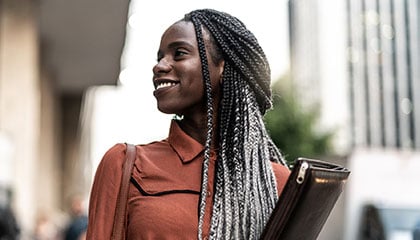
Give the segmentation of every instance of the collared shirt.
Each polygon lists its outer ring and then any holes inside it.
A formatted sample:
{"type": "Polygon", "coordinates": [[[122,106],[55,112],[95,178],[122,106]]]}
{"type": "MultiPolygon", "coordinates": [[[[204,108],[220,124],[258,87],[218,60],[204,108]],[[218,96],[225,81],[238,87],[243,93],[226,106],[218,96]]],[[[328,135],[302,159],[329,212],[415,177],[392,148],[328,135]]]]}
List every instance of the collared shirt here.
{"type": "MultiPolygon", "coordinates": [[[[137,146],[137,155],[132,175],[132,179],[129,190],[127,239],[197,239],[199,208],[199,201],[201,186],[202,165],[204,158],[204,146],[181,130],[176,122],[172,121],[168,139],[137,146]]],[[[203,228],[203,238],[207,237],[209,233],[213,201],[216,152],[211,150],[208,177],[208,186],[203,228]]],[[[90,211],[97,205],[101,205],[101,201],[110,201],[118,194],[113,192],[112,196],[102,196],[105,200],[97,197],[104,194],[96,189],[98,174],[103,175],[108,173],[102,171],[103,167],[98,167],[92,192],[95,206],[90,205],[90,211]]],[[[278,192],[281,193],[290,171],[282,165],[273,163],[273,168],[277,181],[278,192]]],[[[108,158],[125,158],[125,146],[121,143],[112,148],[106,153],[102,162],[112,163],[108,158]]],[[[116,213],[112,208],[112,204],[108,203],[106,209],[109,213],[101,217],[109,217],[116,213]]],[[[109,173],[113,178],[122,175],[113,173],[109,173]]],[[[114,180],[112,188],[120,181],[114,180]]],[[[107,232],[111,232],[106,227],[102,227],[107,232]]],[[[91,235],[88,227],[88,240],[91,235]]],[[[96,221],[96,219],[90,217],[90,221],[96,221]]],[[[105,167],[111,170],[112,167],[105,167]]]]}

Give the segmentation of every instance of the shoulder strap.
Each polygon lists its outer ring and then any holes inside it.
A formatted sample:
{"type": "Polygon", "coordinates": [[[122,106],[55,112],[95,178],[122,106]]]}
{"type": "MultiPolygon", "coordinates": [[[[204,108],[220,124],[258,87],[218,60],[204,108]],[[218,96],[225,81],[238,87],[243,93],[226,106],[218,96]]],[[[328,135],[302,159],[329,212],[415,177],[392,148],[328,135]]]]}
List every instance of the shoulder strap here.
{"type": "Polygon", "coordinates": [[[112,240],[124,240],[125,238],[126,213],[127,209],[128,194],[129,186],[132,170],[136,156],[136,146],[132,144],[126,144],[127,148],[126,153],[126,157],[125,161],[123,165],[123,170],[119,192],[117,200],[116,210],[114,220],[112,236],[112,240]]]}

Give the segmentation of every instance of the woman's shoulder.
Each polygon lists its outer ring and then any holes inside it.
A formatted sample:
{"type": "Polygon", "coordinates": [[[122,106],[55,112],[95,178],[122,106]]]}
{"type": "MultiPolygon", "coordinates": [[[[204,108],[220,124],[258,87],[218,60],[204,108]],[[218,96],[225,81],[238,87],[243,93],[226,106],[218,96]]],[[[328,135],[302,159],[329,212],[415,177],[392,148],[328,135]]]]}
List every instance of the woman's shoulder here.
{"type": "MultiPolygon", "coordinates": [[[[120,166],[124,162],[126,153],[127,145],[126,143],[116,143],[106,151],[100,163],[100,165],[113,166],[120,166]]],[[[147,150],[155,148],[165,144],[165,140],[160,140],[162,141],[155,141],[145,144],[133,144],[135,145],[137,149],[145,149],[147,150]]]]}
{"type": "Polygon", "coordinates": [[[126,144],[122,143],[116,143],[116,144],[109,148],[105,153],[103,158],[104,160],[113,159],[117,158],[117,157],[125,155],[126,148],[126,144]]]}
{"type": "Polygon", "coordinates": [[[275,162],[271,162],[271,164],[276,175],[277,174],[284,174],[289,175],[290,173],[290,169],[288,168],[289,167],[280,163],[275,162]]]}
{"type": "Polygon", "coordinates": [[[115,169],[123,164],[125,158],[126,146],[124,143],[116,143],[106,151],[101,160],[98,167],[98,171],[104,171],[106,172],[115,171],[115,169]]]}
{"type": "Polygon", "coordinates": [[[278,193],[280,194],[284,187],[290,174],[290,169],[286,166],[280,163],[272,162],[271,162],[274,174],[276,178],[278,193]]]}

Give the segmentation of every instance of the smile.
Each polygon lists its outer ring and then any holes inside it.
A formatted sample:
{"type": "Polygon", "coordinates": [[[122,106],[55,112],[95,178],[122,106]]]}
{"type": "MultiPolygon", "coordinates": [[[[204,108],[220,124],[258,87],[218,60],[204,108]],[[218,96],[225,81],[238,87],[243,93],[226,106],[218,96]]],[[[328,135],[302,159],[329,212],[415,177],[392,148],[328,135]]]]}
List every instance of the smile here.
{"type": "Polygon", "coordinates": [[[159,83],[156,87],[156,90],[167,87],[170,87],[175,85],[178,83],[170,82],[161,82],[163,83],[159,83]]]}

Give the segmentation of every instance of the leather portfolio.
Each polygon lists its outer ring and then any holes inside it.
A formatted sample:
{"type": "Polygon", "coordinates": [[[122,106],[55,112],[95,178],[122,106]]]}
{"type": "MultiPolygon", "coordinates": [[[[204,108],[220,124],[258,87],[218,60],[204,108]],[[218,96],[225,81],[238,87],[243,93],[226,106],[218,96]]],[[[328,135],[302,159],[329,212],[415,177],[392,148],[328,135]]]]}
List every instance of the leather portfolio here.
{"type": "Polygon", "coordinates": [[[298,158],[295,162],[292,168],[291,173],[276,206],[271,215],[263,232],[261,239],[266,240],[280,239],[283,240],[316,240],[330,213],[343,190],[344,185],[350,173],[347,168],[328,162],[318,160],[303,158],[298,158]]]}

